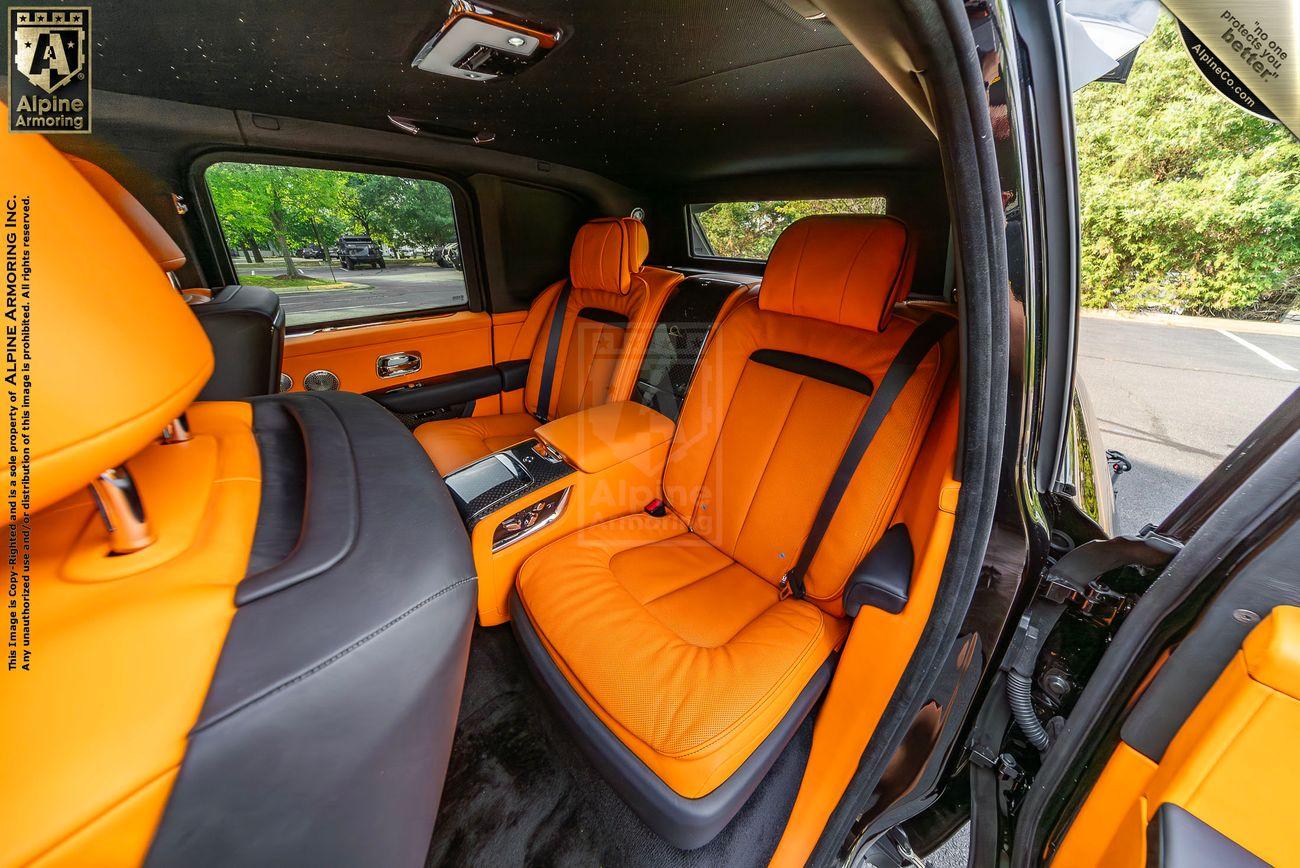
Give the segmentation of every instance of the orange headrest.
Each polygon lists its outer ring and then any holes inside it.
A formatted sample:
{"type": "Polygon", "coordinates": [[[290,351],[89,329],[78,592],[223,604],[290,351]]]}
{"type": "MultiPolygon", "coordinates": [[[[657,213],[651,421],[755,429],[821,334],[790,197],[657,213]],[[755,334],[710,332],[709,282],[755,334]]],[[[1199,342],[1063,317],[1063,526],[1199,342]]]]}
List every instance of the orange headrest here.
{"type": "Polygon", "coordinates": [[[95,164],[77,157],[65,154],[68,160],[95,189],[147,249],[163,271],[170,272],[182,267],[186,261],[185,255],[169,234],[145,207],[111,175],[95,164]]]}
{"type": "MultiPolygon", "coordinates": [[[[18,200],[16,221],[30,224],[31,412],[31,448],[32,512],[54,503],[140,451],[189,406],[212,372],[213,356],[205,333],[148,251],[86,179],[41,135],[0,132],[0,187],[18,200]]],[[[15,232],[19,246],[23,245],[21,227],[15,232]]]]}
{"type": "Polygon", "coordinates": [[[883,216],[851,215],[817,215],[800,219],[786,228],[778,239],[769,258],[760,288],[759,300],[761,309],[829,321],[875,332],[881,331],[888,325],[894,303],[908,292],[914,259],[905,225],[897,219],[883,216]]]}
{"type": "Polygon", "coordinates": [[[590,221],[579,230],[572,248],[570,262],[570,282],[575,289],[592,289],[621,294],[627,293],[631,285],[631,275],[640,270],[648,254],[649,241],[644,224],[635,217],[603,218],[590,221]]]}

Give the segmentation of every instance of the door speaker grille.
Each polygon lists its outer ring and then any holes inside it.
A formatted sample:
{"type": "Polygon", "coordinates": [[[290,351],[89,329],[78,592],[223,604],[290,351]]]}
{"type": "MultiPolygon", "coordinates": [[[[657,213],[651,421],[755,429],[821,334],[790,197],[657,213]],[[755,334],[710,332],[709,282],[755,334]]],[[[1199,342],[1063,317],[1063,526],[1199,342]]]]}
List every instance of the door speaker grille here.
{"type": "Polygon", "coordinates": [[[322,391],[337,390],[339,386],[339,378],[329,370],[316,370],[309,373],[304,377],[303,384],[308,391],[322,391]]]}

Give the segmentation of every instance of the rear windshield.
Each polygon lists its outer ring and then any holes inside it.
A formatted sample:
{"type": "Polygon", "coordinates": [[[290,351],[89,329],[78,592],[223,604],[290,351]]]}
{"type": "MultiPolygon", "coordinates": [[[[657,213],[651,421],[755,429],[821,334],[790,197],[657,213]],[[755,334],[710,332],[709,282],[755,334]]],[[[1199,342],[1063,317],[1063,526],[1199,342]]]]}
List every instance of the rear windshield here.
{"type": "Polygon", "coordinates": [[[692,204],[688,208],[688,227],[693,255],[697,257],[760,261],[766,261],[777,238],[786,227],[801,217],[820,214],[886,214],[886,197],[869,197],[790,200],[771,200],[692,204]]]}

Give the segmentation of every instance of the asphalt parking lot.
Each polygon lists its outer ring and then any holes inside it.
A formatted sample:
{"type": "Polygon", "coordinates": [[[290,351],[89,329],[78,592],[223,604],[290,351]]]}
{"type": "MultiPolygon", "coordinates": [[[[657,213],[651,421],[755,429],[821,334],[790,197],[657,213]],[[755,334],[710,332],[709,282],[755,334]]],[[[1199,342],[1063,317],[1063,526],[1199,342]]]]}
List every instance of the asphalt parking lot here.
{"type": "Polygon", "coordinates": [[[1084,316],[1079,346],[1078,369],[1089,394],[1100,426],[1104,447],[1122,450],[1133,463],[1133,470],[1120,478],[1117,495],[1118,531],[1132,532],[1167,515],[1241,440],[1300,384],[1300,326],[1268,329],[1259,324],[1181,319],[1181,325],[1152,321],[1084,316]]]}
{"type": "MultiPolygon", "coordinates": [[[[293,289],[281,293],[287,324],[292,326],[314,321],[381,315],[395,311],[427,309],[465,303],[467,299],[463,272],[434,265],[410,265],[391,261],[385,269],[360,268],[346,271],[337,266],[301,266],[300,270],[307,276],[323,280],[360,284],[354,289],[293,289]]],[[[282,273],[282,269],[273,263],[258,271],[270,274],[282,273]]],[[[248,267],[240,267],[242,274],[248,267]]]]}

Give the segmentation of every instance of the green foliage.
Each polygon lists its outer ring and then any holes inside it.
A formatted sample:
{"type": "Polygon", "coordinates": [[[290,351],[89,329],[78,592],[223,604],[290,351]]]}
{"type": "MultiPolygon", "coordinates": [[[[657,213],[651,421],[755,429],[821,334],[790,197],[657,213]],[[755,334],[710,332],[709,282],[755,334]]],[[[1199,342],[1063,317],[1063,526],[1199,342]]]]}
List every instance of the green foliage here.
{"type": "Polygon", "coordinates": [[[261,286],[281,290],[288,288],[304,288],[327,287],[332,288],[347,285],[339,282],[314,278],[306,276],[290,277],[283,275],[270,276],[251,274],[241,274],[239,280],[242,285],[261,286]]]}
{"type": "Polygon", "coordinates": [[[1300,290],[1300,145],[1281,124],[1270,124],[1234,107],[1208,85],[1192,65],[1173,20],[1164,15],[1150,40],[1141,47],[1126,86],[1096,82],[1076,92],[1074,108],[1077,133],[1081,209],[1082,293],[1085,306],[1167,310],[1204,315],[1277,318],[1295,304],[1300,290]]]}
{"type": "Polygon", "coordinates": [[[833,213],[884,214],[886,201],[881,197],[835,199],[717,203],[706,206],[692,206],[716,255],[731,258],[766,259],[781,232],[796,220],[809,215],[833,213]]]}
{"type": "Polygon", "coordinates": [[[269,243],[284,257],[287,276],[298,276],[288,251],[318,243],[329,249],[343,234],[366,234],[385,246],[430,246],[456,240],[452,202],[448,188],[439,182],[373,174],[242,163],[222,163],[211,166],[205,176],[228,244],[236,248],[248,242],[269,243]]]}

